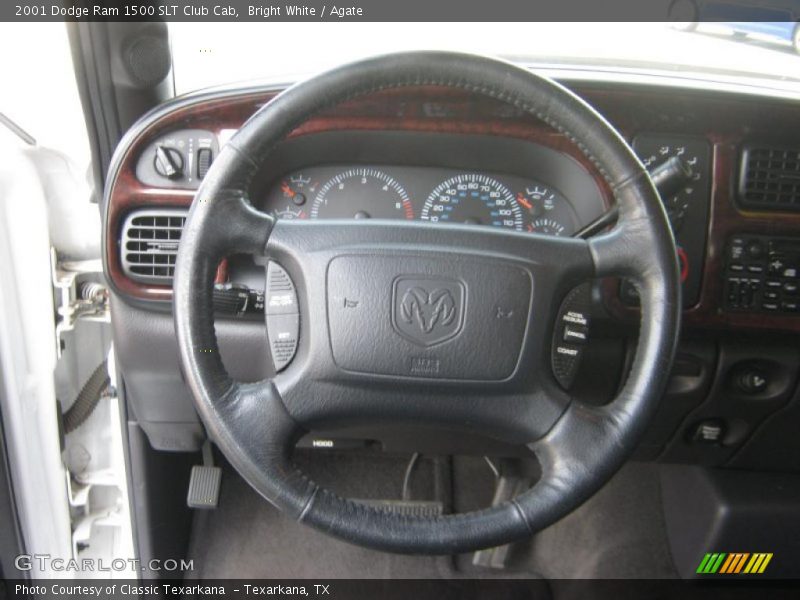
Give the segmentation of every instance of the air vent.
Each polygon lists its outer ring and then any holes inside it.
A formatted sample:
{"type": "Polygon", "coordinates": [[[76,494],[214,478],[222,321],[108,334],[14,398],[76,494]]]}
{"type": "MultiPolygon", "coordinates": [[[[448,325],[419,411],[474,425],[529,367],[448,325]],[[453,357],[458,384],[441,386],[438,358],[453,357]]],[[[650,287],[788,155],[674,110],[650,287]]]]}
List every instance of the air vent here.
{"type": "Polygon", "coordinates": [[[743,150],[739,194],[741,204],[749,208],[791,211],[800,211],[800,149],[793,149],[762,146],[752,146],[743,150]]]}
{"type": "Polygon", "coordinates": [[[138,282],[170,285],[173,278],[179,242],[186,217],[186,211],[150,210],[131,213],[125,221],[122,232],[121,249],[123,271],[129,277],[138,282]]]}

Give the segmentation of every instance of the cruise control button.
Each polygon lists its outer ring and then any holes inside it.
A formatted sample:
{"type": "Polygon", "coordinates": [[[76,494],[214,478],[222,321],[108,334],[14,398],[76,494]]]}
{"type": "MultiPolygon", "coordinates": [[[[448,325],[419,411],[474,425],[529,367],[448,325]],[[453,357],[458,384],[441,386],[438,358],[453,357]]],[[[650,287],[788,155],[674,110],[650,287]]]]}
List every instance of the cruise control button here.
{"type": "Polygon", "coordinates": [[[579,344],[585,344],[588,340],[588,328],[580,325],[570,325],[565,326],[563,334],[563,341],[568,343],[579,344]]]}
{"type": "Polygon", "coordinates": [[[570,292],[564,300],[559,310],[552,342],[551,357],[553,373],[559,384],[566,390],[570,389],[576,377],[581,361],[585,346],[588,340],[591,300],[591,284],[583,284],[570,292]]]}
{"type": "Polygon", "coordinates": [[[284,269],[278,264],[274,262],[270,262],[267,269],[267,287],[265,295],[266,311],[266,315],[291,314],[298,314],[297,298],[294,283],[284,269]]]}
{"type": "Polygon", "coordinates": [[[576,325],[582,328],[587,328],[589,324],[589,320],[585,313],[578,311],[569,310],[562,316],[562,320],[566,323],[576,325]]]}
{"type": "Polygon", "coordinates": [[[263,297],[258,299],[263,303],[267,318],[267,328],[268,338],[275,370],[279,372],[287,366],[294,357],[297,349],[299,337],[299,315],[296,291],[294,284],[286,271],[278,263],[270,262],[267,268],[267,288],[263,297]]]}
{"type": "Polygon", "coordinates": [[[280,371],[288,365],[294,357],[298,346],[299,330],[299,315],[267,315],[267,325],[268,337],[274,365],[276,372],[280,371]]]}

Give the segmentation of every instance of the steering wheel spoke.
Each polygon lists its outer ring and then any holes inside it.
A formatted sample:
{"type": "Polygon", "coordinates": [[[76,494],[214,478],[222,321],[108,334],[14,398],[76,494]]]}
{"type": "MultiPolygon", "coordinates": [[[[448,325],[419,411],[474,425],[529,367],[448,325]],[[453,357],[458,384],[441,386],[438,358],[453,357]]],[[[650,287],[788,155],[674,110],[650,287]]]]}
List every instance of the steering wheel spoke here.
{"type": "MultiPolygon", "coordinates": [[[[250,203],[245,192],[238,189],[224,188],[201,188],[193,203],[184,233],[190,238],[202,231],[202,253],[219,259],[232,254],[264,255],[268,238],[276,220],[273,217],[254,208],[250,203]]],[[[222,153],[219,160],[225,157],[222,153]]]]}
{"type": "Polygon", "coordinates": [[[296,442],[305,432],[289,414],[279,393],[271,381],[252,383],[233,382],[226,394],[215,403],[213,415],[204,415],[210,434],[220,446],[235,445],[233,451],[225,454],[228,459],[262,496],[275,505],[284,508],[292,517],[299,519],[317,487],[292,464],[291,455],[296,442]]]}

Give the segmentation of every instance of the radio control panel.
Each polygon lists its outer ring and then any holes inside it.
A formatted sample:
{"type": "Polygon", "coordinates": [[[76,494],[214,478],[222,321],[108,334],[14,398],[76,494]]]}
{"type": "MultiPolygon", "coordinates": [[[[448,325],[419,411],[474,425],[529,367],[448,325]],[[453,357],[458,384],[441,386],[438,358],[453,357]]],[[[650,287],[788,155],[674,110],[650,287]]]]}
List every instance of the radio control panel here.
{"type": "Polygon", "coordinates": [[[800,295],[797,290],[800,283],[800,240],[793,238],[743,234],[731,237],[726,245],[724,298],[723,302],[726,310],[800,315],[800,295]]]}

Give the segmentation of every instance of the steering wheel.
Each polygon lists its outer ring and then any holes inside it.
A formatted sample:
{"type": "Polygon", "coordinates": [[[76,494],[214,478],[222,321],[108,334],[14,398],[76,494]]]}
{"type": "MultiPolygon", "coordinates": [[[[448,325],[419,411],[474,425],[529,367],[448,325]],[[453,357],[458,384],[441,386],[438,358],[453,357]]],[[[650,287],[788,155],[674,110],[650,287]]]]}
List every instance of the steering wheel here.
{"type": "Polygon", "coordinates": [[[508,63],[478,56],[439,52],[389,54],[337,68],[289,88],[259,110],[224,147],[199,187],[183,231],[174,279],[174,319],[185,376],[206,429],[231,464],[263,497],[293,518],[339,538],[371,548],[402,553],[451,554],[505,544],[533,534],[575,509],[606,482],[630,454],[663,393],[679,333],[680,287],[674,240],[658,195],[643,165],[618,133],[586,103],[555,82],[508,63]],[[313,115],[349,99],[380,90],[419,85],[444,86],[496,98],[536,117],[570,138],[609,183],[620,215],[613,229],[586,240],[545,236],[486,227],[374,220],[278,221],[254,208],[247,198],[248,185],[278,142],[313,115]],[[417,424],[474,433],[529,446],[540,463],[541,477],[532,488],[507,502],[478,511],[430,518],[401,515],[338,496],[305,476],[291,461],[292,448],[305,431],[360,424],[417,424]],[[642,317],[636,354],[626,382],[613,402],[599,408],[575,401],[556,383],[550,367],[551,342],[560,302],[573,287],[590,278],[609,276],[628,277],[640,291],[642,317]],[[278,262],[295,284],[300,318],[298,354],[285,370],[259,383],[236,382],[228,375],[218,352],[213,323],[212,288],[218,261],[236,252],[278,262]]]}

